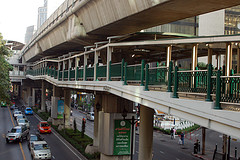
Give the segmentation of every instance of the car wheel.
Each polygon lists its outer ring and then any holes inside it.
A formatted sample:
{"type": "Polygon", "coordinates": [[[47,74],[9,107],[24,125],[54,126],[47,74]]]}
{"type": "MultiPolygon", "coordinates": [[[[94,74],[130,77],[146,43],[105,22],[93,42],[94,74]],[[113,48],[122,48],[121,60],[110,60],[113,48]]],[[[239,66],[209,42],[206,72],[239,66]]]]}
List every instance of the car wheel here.
{"type": "Polygon", "coordinates": [[[6,139],[6,143],[9,143],[9,141],[10,140],[6,139]]]}

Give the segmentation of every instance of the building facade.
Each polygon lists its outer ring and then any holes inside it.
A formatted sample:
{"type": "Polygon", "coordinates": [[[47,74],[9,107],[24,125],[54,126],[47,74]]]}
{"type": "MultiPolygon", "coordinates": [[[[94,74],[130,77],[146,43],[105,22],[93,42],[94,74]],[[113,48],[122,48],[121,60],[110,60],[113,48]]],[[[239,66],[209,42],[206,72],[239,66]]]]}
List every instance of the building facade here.
{"type": "Polygon", "coordinates": [[[47,8],[48,0],[44,0],[44,6],[43,7],[39,7],[38,10],[38,16],[37,29],[47,20],[47,8]]]}

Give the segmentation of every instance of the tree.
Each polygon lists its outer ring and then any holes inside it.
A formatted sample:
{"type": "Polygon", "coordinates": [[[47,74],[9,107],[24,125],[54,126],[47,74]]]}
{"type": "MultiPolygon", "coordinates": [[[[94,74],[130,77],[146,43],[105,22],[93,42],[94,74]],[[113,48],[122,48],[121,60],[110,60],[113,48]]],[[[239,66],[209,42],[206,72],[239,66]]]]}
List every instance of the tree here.
{"type": "Polygon", "coordinates": [[[0,101],[5,101],[9,103],[10,101],[10,93],[9,95],[10,90],[10,86],[9,71],[12,70],[12,66],[6,61],[6,58],[10,56],[11,51],[5,45],[6,42],[4,41],[2,36],[0,32],[0,101]]]}

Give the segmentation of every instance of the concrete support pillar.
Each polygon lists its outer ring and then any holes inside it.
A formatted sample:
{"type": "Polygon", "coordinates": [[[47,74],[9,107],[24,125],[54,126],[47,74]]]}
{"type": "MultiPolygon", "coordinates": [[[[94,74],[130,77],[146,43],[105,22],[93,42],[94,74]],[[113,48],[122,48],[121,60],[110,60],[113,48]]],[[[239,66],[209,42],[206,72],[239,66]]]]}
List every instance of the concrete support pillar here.
{"type": "Polygon", "coordinates": [[[58,100],[60,100],[62,91],[61,92],[61,88],[57,87],[54,84],[53,87],[53,96],[51,98],[51,104],[52,104],[51,108],[51,112],[52,124],[54,125],[63,124],[63,120],[61,119],[57,119],[58,109],[58,100]]]}
{"type": "Polygon", "coordinates": [[[107,50],[107,74],[106,77],[108,82],[110,75],[109,65],[111,60],[112,60],[112,56],[113,48],[112,47],[108,47],[107,50]]]}
{"type": "Polygon", "coordinates": [[[95,102],[94,117],[94,129],[93,146],[97,146],[98,148],[99,144],[99,125],[100,119],[99,121],[100,116],[99,118],[99,113],[102,109],[102,97],[99,93],[99,95],[96,95],[95,98],[95,102]],[[99,107],[101,108],[98,108],[99,107]]]}
{"type": "Polygon", "coordinates": [[[43,80],[42,83],[42,90],[41,94],[42,92],[41,97],[41,110],[44,111],[45,111],[45,106],[46,108],[45,104],[46,100],[46,86],[43,80]]]}
{"type": "Polygon", "coordinates": [[[35,106],[35,92],[36,88],[32,88],[32,105],[35,106]]]}
{"type": "Polygon", "coordinates": [[[68,127],[70,127],[70,119],[71,105],[71,90],[69,89],[64,89],[64,109],[65,121],[65,125],[66,129],[68,127]]]}
{"type": "Polygon", "coordinates": [[[239,47],[240,47],[238,43],[237,50],[237,73],[240,73],[240,51],[239,47]]]}
{"type": "Polygon", "coordinates": [[[167,47],[167,52],[166,63],[166,67],[170,67],[169,66],[171,60],[172,50],[172,46],[171,45],[167,47]]]}
{"type": "Polygon", "coordinates": [[[85,54],[84,55],[84,60],[83,73],[83,80],[86,80],[86,71],[87,61],[89,57],[89,55],[85,54]]]}
{"type": "Polygon", "coordinates": [[[197,66],[198,59],[197,55],[198,57],[198,44],[194,44],[196,45],[193,45],[192,50],[192,70],[194,71],[197,66]]]}
{"type": "Polygon", "coordinates": [[[28,107],[32,106],[32,102],[31,91],[31,87],[27,87],[27,105],[28,107]]]}
{"type": "Polygon", "coordinates": [[[139,152],[138,159],[141,160],[151,160],[152,158],[152,153],[153,135],[153,120],[154,110],[150,108],[146,107],[142,105],[140,107],[140,119],[141,119],[140,123],[139,140],[139,152]]]}
{"type": "Polygon", "coordinates": [[[100,51],[95,51],[94,60],[94,81],[98,80],[95,78],[97,78],[96,73],[97,75],[97,69],[98,59],[100,55],[100,51]]]}
{"type": "Polygon", "coordinates": [[[212,64],[212,57],[213,49],[209,47],[208,48],[208,64],[212,64]]]}
{"type": "Polygon", "coordinates": [[[227,44],[226,45],[226,65],[225,63],[226,69],[226,73],[225,71],[226,76],[230,76],[231,71],[232,67],[232,45],[233,44],[229,43],[227,44]]]}

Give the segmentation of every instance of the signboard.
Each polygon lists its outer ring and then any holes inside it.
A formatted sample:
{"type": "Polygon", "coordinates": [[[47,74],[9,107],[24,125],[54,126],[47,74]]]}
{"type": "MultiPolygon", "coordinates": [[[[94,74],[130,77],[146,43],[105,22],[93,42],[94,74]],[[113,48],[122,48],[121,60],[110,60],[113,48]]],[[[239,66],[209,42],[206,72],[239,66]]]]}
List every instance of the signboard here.
{"type": "Polygon", "coordinates": [[[63,119],[64,109],[64,100],[58,100],[58,107],[57,118],[59,119],[63,119]]]}
{"type": "Polygon", "coordinates": [[[114,123],[114,140],[113,155],[130,155],[130,151],[131,133],[131,125],[129,121],[127,120],[115,120],[114,123]]]}

